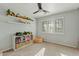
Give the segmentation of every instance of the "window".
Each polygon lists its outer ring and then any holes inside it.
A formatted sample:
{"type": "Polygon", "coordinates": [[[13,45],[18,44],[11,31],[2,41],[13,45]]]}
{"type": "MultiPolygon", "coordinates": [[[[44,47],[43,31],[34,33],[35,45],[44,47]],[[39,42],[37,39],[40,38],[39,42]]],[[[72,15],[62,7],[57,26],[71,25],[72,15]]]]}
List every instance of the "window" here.
{"type": "Polygon", "coordinates": [[[53,21],[49,21],[49,22],[48,26],[49,24],[48,29],[49,29],[48,32],[54,32],[55,30],[54,29],[55,25],[54,27],[54,22],[53,21]]]}
{"type": "Polygon", "coordinates": [[[43,28],[43,32],[48,32],[48,21],[43,21],[42,24],[43,27],[41,28],[43,28]]]}
{"type": "Polygon", "coordinates": [[[43,28],[43,32],[54,32],[55,30],[54,29],[54,25],[53,21],[44,21],[42,22],[43,28]]]}
{"type": "Polygon", "coordinates": [[[63,19],[58,19],[56,20],[55,21],[55,32],[63,32],[63,19]]]}
{"type": "Polygon", "coordinates": [[[48,21],[44,21],[42,22],[42,26],[43,32],[50,33],[62,33],[64,29],[63,28],[63,19],[61,18],[59,19],[57,19],[53,21],[53,20],[48,21]]]}

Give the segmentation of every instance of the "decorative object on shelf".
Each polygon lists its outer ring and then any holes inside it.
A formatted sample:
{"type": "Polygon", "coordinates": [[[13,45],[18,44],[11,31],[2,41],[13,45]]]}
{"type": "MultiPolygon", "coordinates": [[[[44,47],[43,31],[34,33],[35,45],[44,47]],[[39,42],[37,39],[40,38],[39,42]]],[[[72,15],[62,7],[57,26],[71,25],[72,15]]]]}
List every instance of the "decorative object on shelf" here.
{"type": "MultiPolygon", "coordinates": [[[[31,18],[25,16],[21,16],[18,12],[16,15],[15,12],[14,12],[9,9],[6,11],[6,15],[8,15],[13,16],[19,18],[17,20],[23,23],[26,23],[28,20],[33,21],[31,18]]],[[[29,24],[30,24],[30,23],[29,22],[29,24]]]]}
{"type": "Polygon", "coordinates": [[[16,32],[16,34],[14,35],[18,36],[22,36],[23,35],[22,32],[16,32]]]}
{"type": "Polygon", "coordinates": [[[6,11],[8,13],[5,15],[16,16],[14,12],[9,9],[6,11]]]}
{"type": "Polygon", "coordinates": [[[32,34],[32,32],[28,32],[24,31],[23,34],[24,35],[28,35],[32,34]]]}
{"type": "Polygon", "coordinates": [[[23,35],[27,35],[27,31],[26,33],[24,30],[23,35]]]}
{"type": "Polygon", "coordinates": [[[32,35],[32,32],[28,32],[24,31],[25,32],[16,32],[15,35],[17,36],[28,35],[32,35]]]}

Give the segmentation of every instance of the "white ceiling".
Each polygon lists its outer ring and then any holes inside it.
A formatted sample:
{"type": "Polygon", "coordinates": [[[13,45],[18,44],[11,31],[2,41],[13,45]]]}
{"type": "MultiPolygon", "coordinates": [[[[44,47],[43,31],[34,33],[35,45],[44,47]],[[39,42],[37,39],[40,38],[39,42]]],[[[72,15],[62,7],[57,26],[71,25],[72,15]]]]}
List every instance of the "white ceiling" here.
{"type": "Polygon", "coordinates": [[[26,16],[24,15],[34,17],[38,18],[36,17],[41,17],[46,15],[53,14],[66,11],[68,10],[72,10],[73,9],[79,8],[79,4],[77,3],[42,3],[43,10],[44,9],[50,11],[50,13],[46,14],[36,13],[38,14],[33,14],[33,12],[38,10],[37,5],[36,3],[1,3],[0,6],[0,13],[3,8],[4,12],[6,10],[9,8],[10,9],[17,13],[21,13],[19,14],[26,16]]]}

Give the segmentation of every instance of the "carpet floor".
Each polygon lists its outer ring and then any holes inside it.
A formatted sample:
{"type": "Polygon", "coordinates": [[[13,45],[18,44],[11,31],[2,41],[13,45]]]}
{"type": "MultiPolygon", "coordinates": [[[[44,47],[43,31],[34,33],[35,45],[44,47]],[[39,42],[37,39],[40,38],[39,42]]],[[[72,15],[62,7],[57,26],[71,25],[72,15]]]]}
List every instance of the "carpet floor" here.
{"type": "Polygon", "coordinates": [[[79,49],[77,49],[65,46],[55,44],[51,43],[42,43],[40,44],[34,44],[28,47],[26,47],[16,51],[12,51],[4,53],[2,54],[5,56],[79,56],[79,49]]]}

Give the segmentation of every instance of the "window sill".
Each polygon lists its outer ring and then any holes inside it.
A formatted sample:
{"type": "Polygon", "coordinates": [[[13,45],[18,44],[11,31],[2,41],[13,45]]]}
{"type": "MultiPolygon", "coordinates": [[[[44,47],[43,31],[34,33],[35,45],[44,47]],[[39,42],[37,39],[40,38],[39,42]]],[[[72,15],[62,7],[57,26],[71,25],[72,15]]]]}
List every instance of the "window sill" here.
{"type": "Polygon", "coordinates": [[[48,32],[41,32],[44,34],[63,34],[65,33],[60,33],[48,32]]]}

